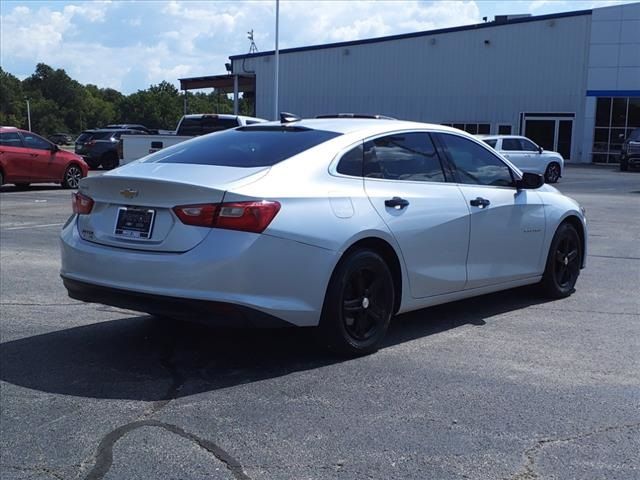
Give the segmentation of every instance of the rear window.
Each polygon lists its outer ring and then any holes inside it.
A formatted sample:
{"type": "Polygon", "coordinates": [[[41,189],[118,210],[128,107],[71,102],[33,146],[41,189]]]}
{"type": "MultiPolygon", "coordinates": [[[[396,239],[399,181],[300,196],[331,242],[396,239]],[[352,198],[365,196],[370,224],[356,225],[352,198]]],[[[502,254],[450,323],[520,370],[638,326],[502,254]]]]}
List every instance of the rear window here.
{"type": "Polygon", "coordinates": [[[340,133],[296,127],[261,127],[253,126],[224,131],[183,142],[157,152],[146,157],[142,162],[198,164],[205,165],[240,167],[246,168],[267,166],[271,166],[340,135],[340,133]]]}
{"type": "Polygon", "coordinates": [[[76,140],[76,142],[83,143],[81,142],[85,142],[89,140],[93,134],[93,132],[84,132],[80,134],[76,140]]]}
{"type": "Polygon", "coordinates": [[[177,135],[190,136],[197,136],[237,127],[239,122],[234,118],[219,118],[215,116],[205,116],[203,117],[197,117],[193,118],[185,117],[180,124],[177,135]]]}

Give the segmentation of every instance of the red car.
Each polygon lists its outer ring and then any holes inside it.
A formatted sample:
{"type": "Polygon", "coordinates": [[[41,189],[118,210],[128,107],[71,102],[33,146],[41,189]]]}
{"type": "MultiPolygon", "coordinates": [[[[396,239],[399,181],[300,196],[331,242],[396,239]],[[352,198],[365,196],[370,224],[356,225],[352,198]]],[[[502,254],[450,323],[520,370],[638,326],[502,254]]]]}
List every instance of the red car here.
{"type": "Polygon", "coordinates": [[[25,187],[32,183],[59,183],[65,188],[77,188],[79,181],[88,174],[88,166],[82,158],[74,153],[62,150],[55,144],[31,132],[11,127],[0,127],[0,184],[11,183],[21,187],[25,187]]]}

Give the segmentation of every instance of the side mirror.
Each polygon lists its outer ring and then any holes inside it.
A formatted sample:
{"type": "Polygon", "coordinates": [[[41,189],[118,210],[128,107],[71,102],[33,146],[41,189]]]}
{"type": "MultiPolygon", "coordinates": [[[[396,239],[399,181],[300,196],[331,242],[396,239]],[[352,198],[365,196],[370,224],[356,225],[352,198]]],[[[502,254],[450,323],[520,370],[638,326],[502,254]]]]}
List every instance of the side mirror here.
{"type": "Polygon", "coordinates": [[[54,143],[51,147],[51,151],[54,153],[58,152],[60,149],[58,145],[54,143]]]}
{"type": "Polygon", "coordinates": [[[538,151],[540,154],[543,153],[543,148],[540,146],[538,146],[538,151]]]}
{"type": "Polygon", "coordinates": [[[540,187],[544,184],[544,179],[543,175],[529,172],[524,172],[522,178],[522,179],[516,181],[516,187],[519,189],[536,189],[540,187]]]}

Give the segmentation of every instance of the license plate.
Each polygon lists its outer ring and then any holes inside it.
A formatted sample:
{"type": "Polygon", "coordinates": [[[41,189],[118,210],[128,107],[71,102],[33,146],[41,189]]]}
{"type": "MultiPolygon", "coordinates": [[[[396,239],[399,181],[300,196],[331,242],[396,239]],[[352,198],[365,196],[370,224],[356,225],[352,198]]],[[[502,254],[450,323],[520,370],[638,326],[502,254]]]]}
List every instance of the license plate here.
{"type": "Polygon", "coordinates": [[[121,237],[146,240],[151,238],[152,230],[154,221],[155,213],[154,209],[133,208],[121,207],[119,208],[115,231],[115,235],[121,237]]]}

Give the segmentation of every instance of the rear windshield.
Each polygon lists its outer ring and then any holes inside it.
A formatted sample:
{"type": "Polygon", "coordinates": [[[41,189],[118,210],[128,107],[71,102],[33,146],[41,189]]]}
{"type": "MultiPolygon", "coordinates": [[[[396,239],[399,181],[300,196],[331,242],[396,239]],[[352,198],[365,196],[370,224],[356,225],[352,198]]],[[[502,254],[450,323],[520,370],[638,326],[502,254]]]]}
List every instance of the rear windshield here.
{"type": "Polygon", "coordinates": [[[90,139],[93,134],[93,132],[83,132],[77,137],[76,142],[84,142],[90,139]]]}
{"type": "Polygon", "coordinates": [[[248,168],[274,165],[286,159],[338,136],[340,133],[303,128],[289,127],[266,127],[250,126],[216,133],[196,138],[159,151],[146,157],[142,162],[177,163],[238,167],[248,168]]]}
{"type": "Polygon", "coordinates": [[[202,117],[185,117],[180,124],[176,135],[189,136],[197,136],[237,127],[239,122],[234,118],[220,118],[213,116],[204,116],[202,117]]]}

